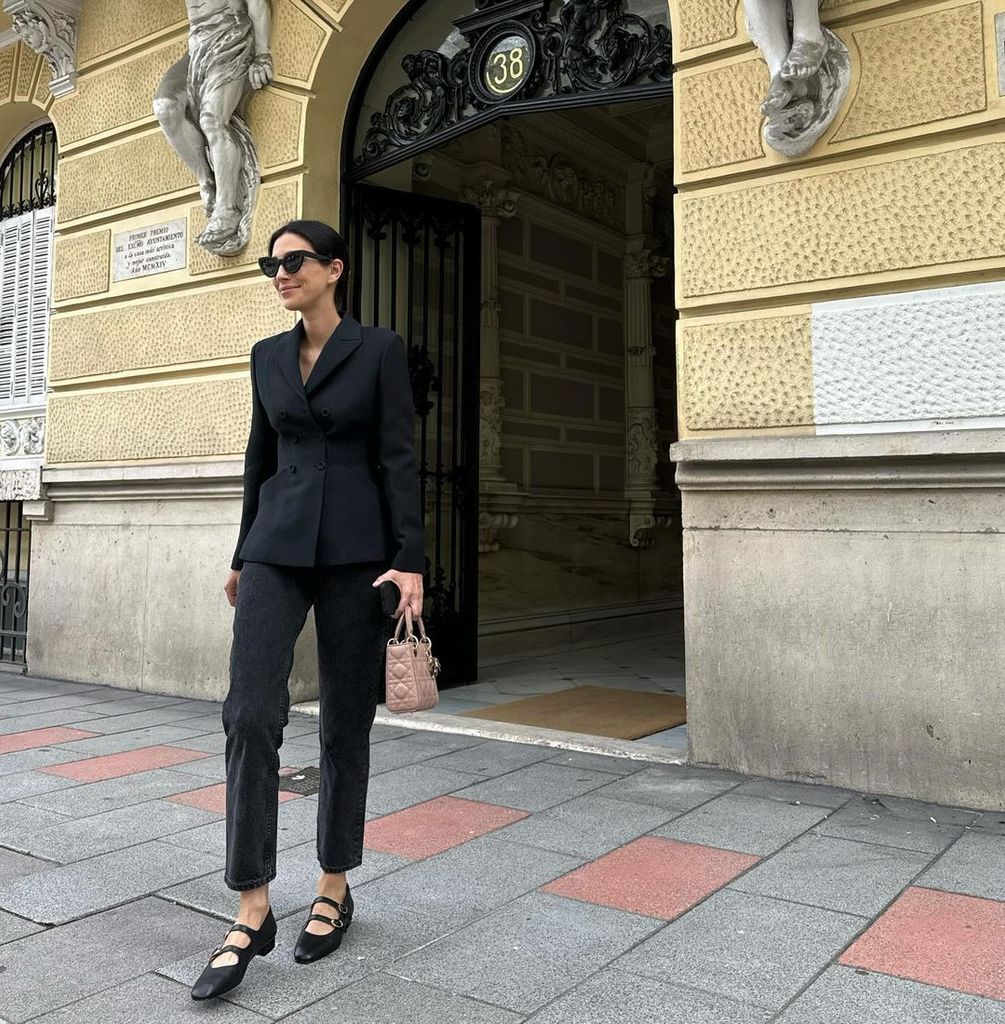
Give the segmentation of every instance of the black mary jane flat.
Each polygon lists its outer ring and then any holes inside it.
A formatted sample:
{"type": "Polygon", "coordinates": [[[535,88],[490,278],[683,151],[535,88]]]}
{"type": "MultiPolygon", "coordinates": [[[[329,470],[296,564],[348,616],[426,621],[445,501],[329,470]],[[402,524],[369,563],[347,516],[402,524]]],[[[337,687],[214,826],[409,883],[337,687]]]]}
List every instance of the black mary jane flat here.
{"type": "Polygon", "coordinates": [[[341,943],[344,934],[348,929],[351,923],[354,906],[349,887],[347,882],[345,900],[342,904],[325,896],[317,896],[311,906],[312,912],[315,903],[321,902],[330,905],[339,911],[339,918],[324,916],[311,912],[298,938],[294,952],[294,959],[301,963],[311,963],[335,951],[341,943]],[[306,925],[311,921],[317,921],[331,925],[334,930],[325,934],[315,934],[307,930],[306,925]]]}
{"type": "Polygon", "coordinates": [[[209,961],[191,991],[191,997],[197,1001],[216,997],[236,987],[243,979],[248,966],[256,955],[266,955],[274,949],[277,927],[271,905],[262,924],[257,930],[241,923],[234,923],[227,931],[239,930],[249,935],[251,942],[245,947],[230,944],[219,946],[210,954],[209,961]],[[213,967],[212,961],[224,952],[234,952],[238,958],[237,963],[213,967]]]}

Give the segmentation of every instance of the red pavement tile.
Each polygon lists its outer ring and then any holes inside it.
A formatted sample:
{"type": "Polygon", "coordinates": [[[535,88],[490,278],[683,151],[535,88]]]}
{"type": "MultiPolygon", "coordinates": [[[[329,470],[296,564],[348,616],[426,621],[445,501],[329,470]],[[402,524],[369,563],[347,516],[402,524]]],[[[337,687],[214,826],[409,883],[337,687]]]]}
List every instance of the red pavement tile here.
{"type": "Polygon", "coordinates": [[[50,727],[0,735],[0,754],[63,743],[73,740],[93,737],[99,734],[90,731],[69,727],[50,727]]]}
{"type": "MultiPolygon", "coordinates": [[[[176,803],[222,814],[226,814],[226,783],[219,783],[168,796],[164,798],[176,803]]],[[[301,798],[301,794],[279,790],[279,802],[301,798]]]]}
{"type": "Polygon", "coordinates": [[[183,763],[212,756],[205,752],[164,745],[156,745],[108,755],[94,757],[38,769],[44,772],[84,782],[94,782],[183,763]]]}
{"type": "Polygon", "coordinates": [[[414,859],[422,859],[459,845],[528,816],[526,812],[482,802],[448,796],[444,796],[368,821],[365,827],[364,844],[366,848],[414,859]]]}
{"type": "Polygon", "coordinates": [[[840,958],[841,964],[899,977],[975,995],[1005,1000],[1005,903],[911,886],[840,958]]]}
{"type": "Polygon", "coordinates": [[[543,891],[662,919],[673,920],[758,862],[758,857],[710,847],[645,835],[541,887],[543,891]]]}

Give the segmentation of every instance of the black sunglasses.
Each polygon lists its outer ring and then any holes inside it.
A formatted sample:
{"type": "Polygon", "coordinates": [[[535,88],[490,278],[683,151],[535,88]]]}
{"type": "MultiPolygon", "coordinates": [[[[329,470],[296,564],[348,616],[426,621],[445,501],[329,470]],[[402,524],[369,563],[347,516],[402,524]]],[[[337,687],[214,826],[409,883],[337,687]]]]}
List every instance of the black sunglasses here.
{"type": "Polygon", "coordinates": [[[295,274],[301,269],[305,258],[313,259],[322,262],[330,262],[335,258],[304,250],[295,250],[287,253],[282,257],[270,256],[259,257],[258,264],[263,274],[270,278],[275,278],[281,265],[288,274],[295,274]]]}

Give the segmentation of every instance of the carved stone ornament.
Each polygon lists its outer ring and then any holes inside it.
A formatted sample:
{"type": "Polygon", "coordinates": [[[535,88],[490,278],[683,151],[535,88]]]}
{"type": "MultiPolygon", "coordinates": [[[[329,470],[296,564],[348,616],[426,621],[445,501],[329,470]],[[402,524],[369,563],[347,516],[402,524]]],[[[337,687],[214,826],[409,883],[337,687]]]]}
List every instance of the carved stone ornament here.
{"type": "Polygon", "coordinates": [[[0,452],[4,457],[39,456],[43,454],[44,440],[44,418],[36,416],[23,420],[8,419],[0,423],[0,452]]]}
{"type": "Polygon", "coordinates": [[[479,511],[479,554],[493,553],[499,551],[500,545],[497,539],[499,531],[505,529],[514,529],[518,523],[518,515],[511,513],[487,511],[483,509],[479,511]]]}
{"type": "Polygon", "coordinates": [[[832,123],[847,94],[851,78],[850,56],[846,45],[832,32],[820,23],[819,0],[744,0],[749,34],[762,53],[771,74],[771,83],[760,109],[766,119],[762,134],[766,144],[786,156],[795,157],[806,153],[832,123]]]}
{"type": "Polygon", "coordinates": [[[401,64],[409,81],[388,96],[383,112],[373,113],[356,162],[356,171],[369,173],[402,157],[402,150],[431,148],[448,140],[461,131],[518,109],[533,109],[542,105],[573,104],[578,96],[589,95],[598,103],[604,102],[604,93],[631,88],[640,95],[668,92],[672,76],[671,40],[668,25],[649,22],[638,14],[627,12],[625,0],[571,0],[561,4],[551,0],[475,0],[476,12],[453,22],[466,45],[451,56],[437,50],[424,50],[406,55],[401,64]]]}
{"type": "Polygon", "coordinates": [[[189,19],[189,52],[167,70],[155,95],[153,109],[169,142],[197,177],[208,223],[197,239],[204,248],[220,256],[233,256],[247,248],[261,178],[257,149],[246,120],[246,104],[251,92],[266,86],[275,75],[270,49],[272,22],[269,0],[187,0],[189,19]]]}
{"type": "Polygon", "coordinates": [[[12,29],[26,46],[45,57],[51,69],[50,92],[58,98],[75,90],[77,70],[76,61],[76,42],[81,0],[3,0],[3,10],[12,17],[12,29]]]}

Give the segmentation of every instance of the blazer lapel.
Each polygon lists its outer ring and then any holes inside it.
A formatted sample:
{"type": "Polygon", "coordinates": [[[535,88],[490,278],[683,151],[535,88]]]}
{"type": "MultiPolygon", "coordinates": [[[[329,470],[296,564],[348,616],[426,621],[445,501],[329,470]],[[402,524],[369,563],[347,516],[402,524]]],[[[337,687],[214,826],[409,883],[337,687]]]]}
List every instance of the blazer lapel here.
{"type": "Polygon", "coordinates": [[[280,368],[287,379],[295,394],[304,395],[304,386],[300,370],[299,362],[300,342],[304,335],[304,331],[302,321],[298,321],[296,325],[286,334],[278,348],[277,356],[280,368]]]}
{"type": "MultiPolygon", "coordinates": [[[[306,394],[309,396],[318,390],[331,373],[357,349],[362,341],[361,326],[354,318],[345,315],[332,335],[324,345],[306,382],[305,387],[306,394]]],[[[299,353],[299,344],[296,349],[299,353]]]]}

